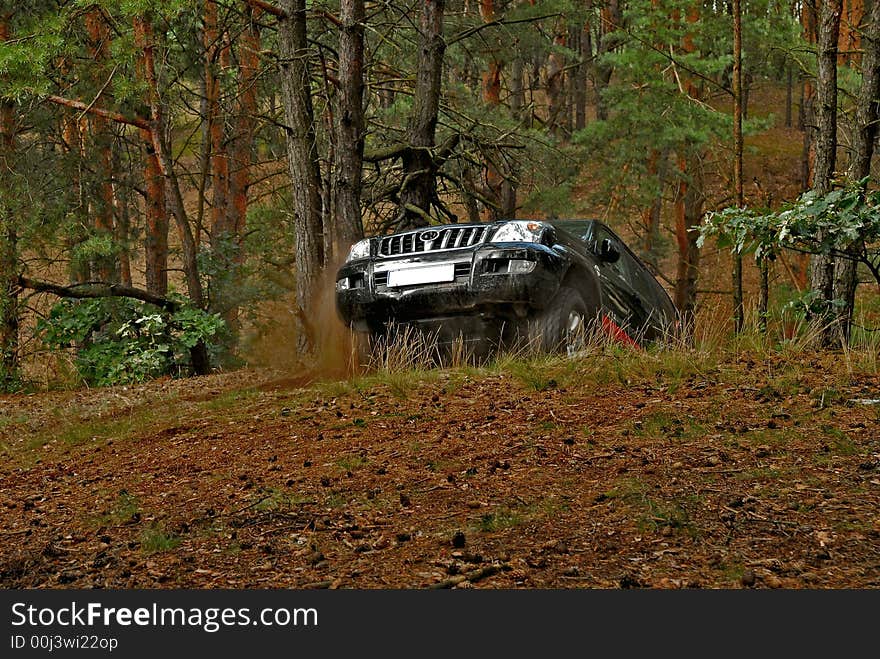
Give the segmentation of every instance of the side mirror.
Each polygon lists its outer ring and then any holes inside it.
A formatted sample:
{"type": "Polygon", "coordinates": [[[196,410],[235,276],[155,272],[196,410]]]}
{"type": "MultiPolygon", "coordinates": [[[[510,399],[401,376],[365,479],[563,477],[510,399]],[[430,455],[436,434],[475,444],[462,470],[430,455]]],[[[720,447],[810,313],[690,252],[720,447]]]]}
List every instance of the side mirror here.
{"type": "Polygon", "coordinates": [[[599,256],[602,261],[609,263],[613,263],[617,262],[620,256],[620,253],[609,238],[604,238],[600,245],[599,256]]]}

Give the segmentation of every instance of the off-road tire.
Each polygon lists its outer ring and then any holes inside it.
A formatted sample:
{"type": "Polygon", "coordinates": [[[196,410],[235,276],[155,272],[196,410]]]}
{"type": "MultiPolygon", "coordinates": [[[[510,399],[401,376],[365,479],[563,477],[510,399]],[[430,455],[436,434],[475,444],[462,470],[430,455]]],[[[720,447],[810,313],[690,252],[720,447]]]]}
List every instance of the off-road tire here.
{"type": "Polygon", "coordinates": [[[547,308],[528,318],[526,322],[528,346],[543,352],[573,354],[583,348],[586,335],[586,326],[588,318],[588,309],[580,293],[571,287],[562,286],[547,308]]]}

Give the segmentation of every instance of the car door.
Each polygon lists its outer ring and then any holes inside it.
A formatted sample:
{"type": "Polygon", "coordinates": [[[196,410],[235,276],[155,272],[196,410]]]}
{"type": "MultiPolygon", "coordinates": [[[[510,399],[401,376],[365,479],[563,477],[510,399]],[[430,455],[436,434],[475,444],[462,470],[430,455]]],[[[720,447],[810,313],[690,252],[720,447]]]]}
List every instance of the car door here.
{"type": "Polygon", "coordinates": [[[608,239],[619,254],[619,258],[613,262],[599,259],[598,272],[602,285],[605,310],[610,319],[625,330],[633,337],[637,336],[645,326],[650,314],[650,308],[634,284],[634,280],[638,275],[636,263],[618,237],[602,225],[596,224],[593,230],[590,243],[597,255],[603,240],[608,239]]]}

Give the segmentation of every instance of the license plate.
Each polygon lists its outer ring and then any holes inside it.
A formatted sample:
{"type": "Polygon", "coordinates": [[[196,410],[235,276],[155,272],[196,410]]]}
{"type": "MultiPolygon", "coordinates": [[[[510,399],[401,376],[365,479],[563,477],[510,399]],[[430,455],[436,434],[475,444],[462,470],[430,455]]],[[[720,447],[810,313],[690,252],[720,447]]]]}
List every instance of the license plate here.
{"type": "Polygon", "coordinates": [[[387,287],[400,287],[432,283],[453,282],[455,277],[455,267],[453,263],[445,263],[436,265],[412,267],[393,270],[389,270],[387,287]]]}

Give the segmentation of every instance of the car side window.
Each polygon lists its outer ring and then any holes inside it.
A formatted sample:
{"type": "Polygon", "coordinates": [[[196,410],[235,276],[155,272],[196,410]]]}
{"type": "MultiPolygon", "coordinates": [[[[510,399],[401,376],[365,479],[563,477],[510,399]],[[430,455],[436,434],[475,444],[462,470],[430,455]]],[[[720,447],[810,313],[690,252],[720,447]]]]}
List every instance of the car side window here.
{"type": "Polygon", "coordinates": [[[617,238],[607,230],[602,227],[597,226],[594,230],[591,245],[594,253],[598,254],[603,240],[610,239],[612,244],[621,256],[613,263],[606,263],[606,266],[617,274],[621,278],[630,284],[633,272],[633,264],[626,250],[617,238]]]}

